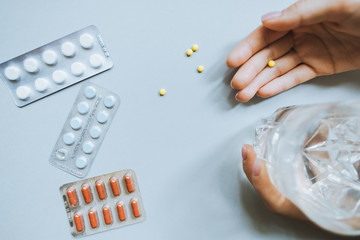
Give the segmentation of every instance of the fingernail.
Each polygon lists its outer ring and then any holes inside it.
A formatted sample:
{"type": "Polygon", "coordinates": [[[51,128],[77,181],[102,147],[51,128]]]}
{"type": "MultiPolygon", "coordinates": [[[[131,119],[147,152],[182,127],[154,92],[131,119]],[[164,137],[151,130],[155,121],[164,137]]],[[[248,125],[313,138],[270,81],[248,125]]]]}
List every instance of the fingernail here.
{"type": "Polygon", "coordinates": [[[242,150],[242,156],[244,162],[247,158],[247,154],[246,147],[247,146],[243,145],[242,150]]]}
{"type": "Polygon", "coordinates": [[[236,101],[240,101],[238,99],[238,94],[239,94],[238,92],[235,96],[236,101]]]}
{"type": "Polygon", "coordinates": [[[230,85],[233,90],[234,89],[233,82],[231,80],[230,85]]]}
{"type": "Polygon", "coordinates": [[[281,12],[279,11],[273,11],[275,12],[271,12],[266,14],[261,17],[262,21],[265,21],[270,20],[277,17],[281,16],[281,12]]]}
{"type": "Polygon", "coordinates": [[[253,174],[254,176],[258,176],[260,175],[261,161],[260,159],[256,158],[254,162],[253,169],[253,174]]]}

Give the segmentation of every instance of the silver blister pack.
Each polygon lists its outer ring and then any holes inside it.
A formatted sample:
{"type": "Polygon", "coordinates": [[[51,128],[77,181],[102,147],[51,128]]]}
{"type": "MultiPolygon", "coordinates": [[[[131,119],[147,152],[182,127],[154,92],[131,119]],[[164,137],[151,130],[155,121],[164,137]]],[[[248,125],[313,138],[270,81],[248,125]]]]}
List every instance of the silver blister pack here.
{"type": "Polygon", "coordinates": [[[89,26],[85,28],[63,37],[40,47],[0,64],[0,76],[11,91],[16,105],[22,107],[33,102],[85,79],[111,68],[113,64],[110,58],[109,53],[99,33],[98,29],[94,26],[89,26]]]}
{"type": "Polygon", "coordinates": [[[70,227],[71,234],[75,237],[80,237],[105,231],[144,221],[146,216],[137,179],[134,170],[127,169],[99,176],[65,184],[60,187],[60,193],[63,199],[70,227]]]}
{"type": "Polygon", "coordinates": [[[81,178],[86,176],[110,125],[113,118],[120,104],[120,99],[116,94],[92,83],[87,83],[82,86],[62,130],[49,159],[50,164],[69,173],[81,178]]]}

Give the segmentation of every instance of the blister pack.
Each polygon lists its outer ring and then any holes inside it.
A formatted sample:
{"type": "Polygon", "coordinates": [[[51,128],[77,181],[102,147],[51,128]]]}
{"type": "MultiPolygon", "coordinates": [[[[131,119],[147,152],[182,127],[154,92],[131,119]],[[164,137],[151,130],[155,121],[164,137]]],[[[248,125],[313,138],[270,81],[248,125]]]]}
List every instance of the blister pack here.
{"type": "Polygon", "coordinates": [[[86,176],[109,127],[114,116],[119,106],[120,102],[118,95],[95,84],[91,83],[87,83],[82,86],[62,130],[49,159],[50,164],[69,173],[81,178],[86,176]]]}
{"type": "Polygon", "coordinates": [[[87,27],[54,41],[0,64],[0,76],[11,91],[16,105],[20,107],[24,106],[78,82],[111,68],[113,64],[109,56],[109,53],[99,33],[98,29],[94,26],[87,27]]]}
{"type": "Polygon", "coordinates": [[[71,234],[75,237],[79,237],[109,230],[144,221],[145,219],[145,213],[140,191],[135,173],[133,170],[128,169],[99,176],[62,185],[60,188],[60,192],[63,199],[69,222],[71,234]]]}

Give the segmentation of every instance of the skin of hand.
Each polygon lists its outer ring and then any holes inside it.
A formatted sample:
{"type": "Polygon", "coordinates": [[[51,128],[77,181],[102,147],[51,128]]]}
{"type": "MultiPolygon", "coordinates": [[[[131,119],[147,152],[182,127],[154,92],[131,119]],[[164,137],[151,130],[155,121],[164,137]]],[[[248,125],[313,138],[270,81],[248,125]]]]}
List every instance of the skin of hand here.
{"type": "Polygon", "coordinates": [[[309,221],[307,217],[303,214],[301,210],[296,206],[287,198],[278,191],[276,187],[272,184],[269,178],[266,168],[265,163],[256,159],[256,154],[253,147],[250,145],[245,144],[242,149],[243,165],[243,169],[247,177],[257,192],[264,201],[269,210],[277,214],[301,220],[309,221]]]}
{"type": "Polygon", "coordinates": [[[240,67],[231,81],[231,87],[238,90],[235,99],[241,102],[247,102],[256,94],[261,97],[270,97],[318,76],[334,74],[360,68],[360,0],[300,0],[281,12],[272,12],[262,16],[262,25],[255,30],[234,48],[228,56],[226,63],[229,67],[234,68],[240,67]],[[275,60],[276,66],[271,68],[266,66],[269,60],[275,60]]]}

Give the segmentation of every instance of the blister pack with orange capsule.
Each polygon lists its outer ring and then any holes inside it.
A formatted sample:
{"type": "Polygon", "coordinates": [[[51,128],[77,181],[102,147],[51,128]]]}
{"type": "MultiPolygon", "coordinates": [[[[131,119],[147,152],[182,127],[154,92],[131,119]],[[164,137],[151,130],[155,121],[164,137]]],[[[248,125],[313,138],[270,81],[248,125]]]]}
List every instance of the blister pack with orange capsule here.
{"type": "Polygon", "coordinates": [[[127,169],[91,178],[65,184],[60,187],[60,192],[62,196],[69,221],[71,234],[75,237],[80,237],[97,233],[144,221],[145,219],[145,213],[140,191],[134,170],[127,169]]]}

